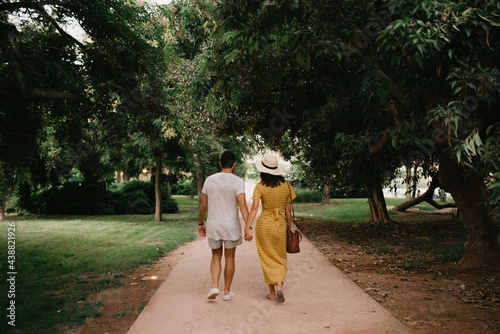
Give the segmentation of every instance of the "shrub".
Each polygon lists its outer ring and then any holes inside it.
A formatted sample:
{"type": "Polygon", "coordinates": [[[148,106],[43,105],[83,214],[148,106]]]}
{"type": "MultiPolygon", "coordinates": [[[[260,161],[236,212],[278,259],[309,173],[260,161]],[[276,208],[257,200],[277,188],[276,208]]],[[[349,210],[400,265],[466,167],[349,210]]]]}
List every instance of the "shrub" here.
{"type": "Polygon", "coordinates": [[[124,182],[119,191],[127,197],[131,201],[136,201],[144,198],[145,195],[147,201],[151,201],[154,202],[155,196],[154,184],[151,182],[137,181],[136,180],[132,181],[124,182]]]}
{"type": "Polygon", "coordinates": [[[120,215],[131,214],[132,212],[130,205],[125,195],[120,192],[110,192],[109,194],[108,203],[110,206],[114,208],[114,214],[120,215]]]}
{"type": "Polygon", "coordinates": [[[131,214],[153,214],[155,209],[154,205],[155,201],[154,186],[151,182],[135,181],[129,181],[124,184],[118,192],[122,194],[126,200],[128,206],[131,214]]]}
{"type": "Polygon", "coordinates": [[[303,189],[298,188],[294,190],[297,196],[294,202],[303,203],[320,203],[322,200],[323,195],[319,190],[303,189]]]}
{"type": "MultiPolygon", "coordinates": [[[[151,182],[131,181],[119,187],[114,187],[116,190],[109,192],[97,186],[90,185],[83,183],[79,184],[75,183],[66,183],[62,186],[46,188],[32,194],[24,188],[20,192],[19,207],[31,213],[42,214],[85,215],[137,214],[153,214],[155,211],[155,195],[154,186],[151,182]]],[[[173,213],[178,211],[178,207],[177,202],[173,199],[168,197],[166,190],[162,190],[162,213],[173,213]]]]}
{"type": "Polygon", "coordinates": [[[180,181],[174,184],[172,184],[172,194],[177,195],[192,195],[192,190],[191,192],[192,186],[192,181],[190,180],[183,180],[185,181],[180,181]]]}
{"type": "Polygon", "coordinates": [[[172,198],[169,198],[162,200],[162,213],[176,213],[178,210],[178,205],[176,201],[172,198]]]}
{"type": "Polygon", "coordinates": [[[53,187],[42,189],[31,196],[31,201],[28,201],[24,198],[21,204],[29,202],[28,206],[22,208],[29,212],[41,214],[56,214],[79,215],[113,214],[115,210],[108,203],[108,194],[105,190],[98,187],[90,185],[73,183],[67,183],[58,187],[53,187]]]}

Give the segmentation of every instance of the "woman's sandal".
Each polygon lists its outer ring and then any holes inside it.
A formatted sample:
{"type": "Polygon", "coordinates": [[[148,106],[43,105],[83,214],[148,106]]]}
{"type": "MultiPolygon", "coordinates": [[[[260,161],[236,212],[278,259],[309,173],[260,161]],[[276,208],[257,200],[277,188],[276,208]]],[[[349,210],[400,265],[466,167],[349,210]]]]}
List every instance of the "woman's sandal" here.
{"type": "Polygon", "coordinates": [[[282,290],[278,290],[277,293],[277,302],[279,303],[283,303],[285,300],[282,290]]]}
{"type": "Polygon", "coordinates": [[[267,295],[265,298],[272,301],[276,300],[276,297],[270,297],[270,295],[267,295]]]}

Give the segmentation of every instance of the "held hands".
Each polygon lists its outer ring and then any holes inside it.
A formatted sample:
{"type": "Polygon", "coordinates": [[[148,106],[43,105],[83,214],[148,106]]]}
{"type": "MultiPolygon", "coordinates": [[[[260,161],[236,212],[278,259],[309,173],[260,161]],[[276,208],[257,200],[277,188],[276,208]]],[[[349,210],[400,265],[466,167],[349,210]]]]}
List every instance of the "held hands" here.
{"type": "Polygon", "coordinates": [[[204,225],[200,225],[202,226],[198,226],[198,230],[199,236],[204,238],[205,236],[206,238],[206,226],[204,225]]]}
{"type": "Polygon", "coordinates": [[[250,226],[249,228],[245,228],[245,234],[244,239],[247,241],[251,241],[253,239],[253,235],[250,226]]]}

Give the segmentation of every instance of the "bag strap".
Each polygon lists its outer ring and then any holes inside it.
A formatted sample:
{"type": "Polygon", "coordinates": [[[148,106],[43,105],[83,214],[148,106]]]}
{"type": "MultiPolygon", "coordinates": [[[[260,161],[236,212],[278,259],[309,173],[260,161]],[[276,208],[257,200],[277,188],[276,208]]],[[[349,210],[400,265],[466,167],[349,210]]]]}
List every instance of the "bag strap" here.
{"type": "MultiPolygon", "coordinates": [[[[295,225],[295,217],[293,204],[293,199],[291,199],[292,201],[291,201],[292,217],[292,221],[295,225]]],[[[289,190],[290,198],[292,197],[291,192],[290,184],[291,183],[287,182],[289,190]]]]}

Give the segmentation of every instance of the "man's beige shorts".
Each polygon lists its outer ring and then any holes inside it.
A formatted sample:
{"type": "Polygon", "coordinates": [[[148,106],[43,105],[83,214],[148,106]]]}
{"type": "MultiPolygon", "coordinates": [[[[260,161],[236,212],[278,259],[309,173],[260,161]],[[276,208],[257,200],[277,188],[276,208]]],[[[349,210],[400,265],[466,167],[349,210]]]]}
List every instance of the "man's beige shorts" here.
{"type": "Polygon", "coordinates": [[[223,243],[224,243],[225,248],[230,249],[234,248],[237,246],[242,244],[242,237],[240,236],[241,237],[237,240],[232,241],[230,240],[216,240],[209,238],[208,237],[209,247],[212,249],[217,249],[221,248],[223,243]]]}

